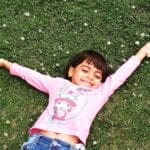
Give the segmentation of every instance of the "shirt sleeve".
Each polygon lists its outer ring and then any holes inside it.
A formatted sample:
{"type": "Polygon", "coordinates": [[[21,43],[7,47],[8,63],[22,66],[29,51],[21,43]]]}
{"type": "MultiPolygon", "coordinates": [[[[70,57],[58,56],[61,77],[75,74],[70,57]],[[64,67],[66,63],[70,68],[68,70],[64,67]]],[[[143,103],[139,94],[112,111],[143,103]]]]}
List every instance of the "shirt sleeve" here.
{"type": "Polygon", "coordinates": [[[49,75],[44,75],[38,72],[28,68],[22,66],[17,64],[13,63],[10,69],[10,74],[19,77],[24,80],[29,84],[36,88],[37,89],[45,93],[49,93],[49,91],[51,87],[51,83],[52,77],[48,76],[49,75]]]}
{"type": "Polygon", "coordinates": [[[128,61],[126,61],[123,65],[118,68],[116,72],[108,77],[107,78],[105,82],[103,84],[102,88],[103,96],[104,94],[107,98],[106,99],[113,94],[115,90],[119,88],[127,79],[135,70],[140,64],[140,60],[135,56],[131,56],[133,57],[130,57],[128,61]]]}

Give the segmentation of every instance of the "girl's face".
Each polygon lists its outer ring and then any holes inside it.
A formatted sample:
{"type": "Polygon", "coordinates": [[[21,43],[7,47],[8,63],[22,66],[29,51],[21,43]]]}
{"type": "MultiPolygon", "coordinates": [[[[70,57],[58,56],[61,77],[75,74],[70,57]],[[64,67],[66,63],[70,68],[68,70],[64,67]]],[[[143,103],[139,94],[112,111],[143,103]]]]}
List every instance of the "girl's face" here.
{"type": "Polygon", "coordinates": [[[89,88],[97,88],[100,84],[102,80],[102,74],[101,70],[98,69],[94,67],[95,66],[91,63],[89,64],[85,59],[83,62],[75,67],[70,67],[69,69],[68,76],[71,77],[72,84],[73,83],[77,85],[81,85],[89,88]]]}

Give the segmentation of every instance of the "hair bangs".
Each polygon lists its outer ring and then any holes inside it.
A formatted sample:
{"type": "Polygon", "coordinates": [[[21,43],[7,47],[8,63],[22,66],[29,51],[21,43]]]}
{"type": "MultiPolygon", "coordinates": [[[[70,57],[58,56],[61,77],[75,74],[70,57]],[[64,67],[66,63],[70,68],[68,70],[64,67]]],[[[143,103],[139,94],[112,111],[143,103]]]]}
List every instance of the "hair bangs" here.
{"type": "Polygon", "coordinates": [[[106,62],[104,58],[99,54],[100,55],[95,54],[92,50],[92,53],[86,56],[85,60],[86,60],[88,64],[91,64],[96,68],[105,72],[104,70],[106,69],[104,69],[106,66],[106,62]]]}

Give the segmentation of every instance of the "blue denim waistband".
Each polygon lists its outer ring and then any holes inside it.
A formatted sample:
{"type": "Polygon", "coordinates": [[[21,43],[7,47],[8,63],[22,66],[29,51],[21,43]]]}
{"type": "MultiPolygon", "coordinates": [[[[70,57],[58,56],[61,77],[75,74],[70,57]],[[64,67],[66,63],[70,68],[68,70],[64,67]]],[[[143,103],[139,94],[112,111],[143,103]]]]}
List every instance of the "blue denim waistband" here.
{"type": "Polygon", "coordinates": [[[45,143],[43,144],[48,146],[46,146],[49,150],[49,148],[53,146],[53,147],[58,146],[59,148],[59,146],[67,148],[69,150],[85,150],[85,148],[83,144],[78,144],[72,145],[59,139],[51,138],[44,136],[40,134],[36,134],[32,136],[31,136],[28,141],[29,142],[26,142],[23,146],[27,145],[25,144],[35,143],[33,144],[40,143],[45,143]]]}
{"type": "Polygon", "coordinates": [[[39,141],[44,143],[48,145],[51,143],[54,145],[61,145],[66,147],[70,147],[71,145],[61,140],[54,138],[54,139],[41,135],[35,135],[36,139],[35,137],[35,143],[36,141],[39,142],[39,141]]]}

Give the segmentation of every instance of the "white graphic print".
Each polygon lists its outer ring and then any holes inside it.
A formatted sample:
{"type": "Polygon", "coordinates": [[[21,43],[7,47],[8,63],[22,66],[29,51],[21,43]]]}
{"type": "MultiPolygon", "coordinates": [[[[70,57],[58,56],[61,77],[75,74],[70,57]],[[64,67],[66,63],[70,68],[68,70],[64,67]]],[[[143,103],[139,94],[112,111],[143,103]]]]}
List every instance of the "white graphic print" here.
{"type": "Polygon", "coordinates": [[[84,99],[82,99],[82,101],[83,102],[79,102],[79,97],[85,96],[85,92],[86,93],[89,91],[82,88],[78,88],[74,90],[72,90],[68,87],[70,86],[64,85],[60,90],[55,101],[53,109],[54,114],[53,115],[53,119],[58,120],[66,120],[70,118],[71,118],[79,113],[84,106],[83,105],[85,105],[84,99]],[[82,103],[82,107],[76,104],[79,104],[80,103],[80,104],[82,103]]]}

